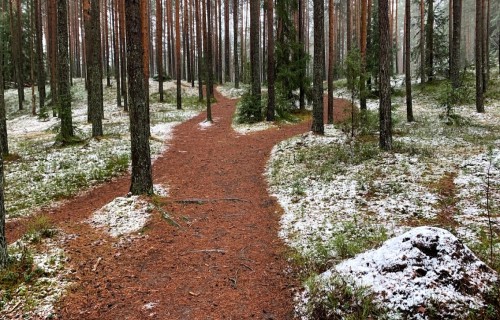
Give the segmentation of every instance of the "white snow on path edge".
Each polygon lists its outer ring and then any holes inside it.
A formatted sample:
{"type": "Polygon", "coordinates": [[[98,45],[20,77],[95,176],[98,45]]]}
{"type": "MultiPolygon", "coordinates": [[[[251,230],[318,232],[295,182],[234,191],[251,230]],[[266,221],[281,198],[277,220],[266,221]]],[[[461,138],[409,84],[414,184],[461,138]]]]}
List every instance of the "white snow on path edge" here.
{"type": "Polygon", "coordinates": [[[484,304],[483,296],[498,279],[498,275],[481,261],[451,233],[443,229],[432,227],[417,227],[401,235],[386,241],[379,249],[367,251],[337,265],[319,276],[325,283],[337,273],[344,277],[352,279],[357,286],[368,287],[375,292],[377,301],[389,309],[391,319],[400,319],[400,314],[409,315],[413,319],[416,315],[416,310],[421,306],[425,308],[437,301],[443,307],[436,311],[441,317],[455,317],[468,310],[481,308],[484,304]]]}
{"type": "MultiPolygon", "coordinates": [[[[142,229],[146,224],[149,219],[152,208],[151,204],[141,199],[140,196],[130,196],[128,197],[118,197],[113,200],[98,210],[94,212],[91,218],[87,222],[94,227],[104,229],[113,237],[117,237],[133,233],[142,229]]],[[[168,191],[161,185],[154,185],[154,193],[159,196],[164,197],[168,196],[168,191]]]]}

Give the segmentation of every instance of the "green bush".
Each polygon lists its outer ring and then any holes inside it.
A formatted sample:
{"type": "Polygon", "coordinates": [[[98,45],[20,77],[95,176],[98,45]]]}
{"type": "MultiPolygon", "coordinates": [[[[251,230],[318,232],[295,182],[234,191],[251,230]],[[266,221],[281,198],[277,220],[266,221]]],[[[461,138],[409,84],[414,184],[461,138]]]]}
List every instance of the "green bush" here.
{"type": "Polygon", "coordinates": [[[263,115],[264,115],[265,106],[263,102],[267,100],[260,98],[262,97],[257,97],[252,95],[248,90],[242,97],[238,106],[237,115],[236,119],[238,123],[250,123],[250,124],[259,122],[264,119],[263,115]]]}

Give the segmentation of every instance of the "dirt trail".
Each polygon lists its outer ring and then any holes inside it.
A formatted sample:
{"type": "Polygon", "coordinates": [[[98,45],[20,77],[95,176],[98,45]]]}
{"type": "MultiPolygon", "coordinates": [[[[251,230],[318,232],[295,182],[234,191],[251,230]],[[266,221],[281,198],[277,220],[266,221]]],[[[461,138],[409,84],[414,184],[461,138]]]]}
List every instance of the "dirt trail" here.
{"type": "MultiPolygon", "coordinates": [[[[73,265],[71,277],[76,284],[58,306],[61,319],[293,319],[293,291],[296,284],[293,278],[286,274],[285,246],[277,237],[281,209],[274,198],[269,196],[263,172],[272,147],[281,140],[309,130],[310,121],[245,135],[238,135],[230,127],[236,101],[228,99],[216,93],[217,102],[213,109],[214,124],[206,128],[198,126],[206,117],[204,113],[176,127],[168,150],[154,165],[154,183],[164,183],[170,187],[170,197],[161,200],[163,210],[169,213],[181,227],[174,226],[161,218],[161,214],[156,211],[142,234],[129,241],[113,239],[81,222],[99,208],[114,198],[125,194],[130,183],[127,176],[101,186],[68,202],[59,208],[51,210],[51,217],[66,233],[77,235],[75,239],[68,242],[66,249],[73,265]],[[196,201],[178,202],[187,199],[197,199],[196,201]]],[[[23,232],[22,223],[8,225],[8,232],[15,237],[23,232]]],[[[349,104],[339,99],[336,104],[339,116],[349,104]]]]}

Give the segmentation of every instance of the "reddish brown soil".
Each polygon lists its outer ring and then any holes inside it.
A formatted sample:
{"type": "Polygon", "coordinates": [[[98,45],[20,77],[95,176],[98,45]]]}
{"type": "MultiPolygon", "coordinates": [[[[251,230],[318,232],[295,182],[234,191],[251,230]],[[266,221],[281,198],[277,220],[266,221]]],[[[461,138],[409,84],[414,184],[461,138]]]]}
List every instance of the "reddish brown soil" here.
{"type": "MultiPolygon", "coordinates": [[[[153,217],[141,234],[127,242],[112,238],[82,222],[96,210],[116,197],[125,195],[129,186],[129,177],[125,176],[100,186],[63,204],[58,208],[45,212],[65,233],[77,235],[75,239],[68,242],[66,249],[73,269],[70,278],[75,284],[59,304],[58,313],[63,319],[293,319],[293,296],[296,282],[292,275],[287,273],[286,248],[277,236],[281,210],[275,199],[269,196],[263,172],[272,147],[281,140],[309,130],[310,121],[246,135],[238,135],[230,127],[236,101],[215,94],[218,102],[213,107],[214,124],[202,131],[198,125],[207,115],[202,114],[176,127],[169,149],[154,165],[154,183],[163,183],[171,187],[169,198],[160,199],[161,206],[180,226],[174,226],[162,218],[160,212],[154,210],[153,217]],[[149,303],[156,303],[150,310],[144,306],[149,303]],[[185,203],[176,200],[199,199],[185,203]]],[[[25,220],[6,226],[10,241],[24,233],[25,220]]],[[[340,117],[349,106],[345,100],[336,100],[336,116],[340,117]]]]}

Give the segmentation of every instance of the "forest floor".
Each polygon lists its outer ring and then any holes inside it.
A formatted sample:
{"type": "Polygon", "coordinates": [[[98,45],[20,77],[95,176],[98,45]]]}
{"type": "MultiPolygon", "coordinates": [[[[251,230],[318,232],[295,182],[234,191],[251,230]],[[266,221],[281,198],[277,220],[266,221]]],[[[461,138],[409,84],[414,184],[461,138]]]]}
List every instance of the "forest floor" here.
{"type": "MultiPolygon", "coordinates": [[[[299,285],[287,263],[287,248],[278,237],[279,221],[282,211],[275,198],[269,195],[267,182],[263,174],[273,146],[283,140],[309,130],[311,122],[307,120],[297,124],[276,126],[267,130],[244,135],[234,132],[231,127],[232,118],[237,100],[228,99],[217,93],[213,111],[214,123],[210,125],[203,122],[206,116],[205,112],[175,127],[167,151],[156,160],[153,168],[155,182],[168,187],[168,195],[150,197],[149,218],[138,232],[116,237],[87,223],[95,212],[112,201],[127,194],[130,176],[125,175],[67,200],[59,206],[44,209],[32,218],[15,220],[6,226],[10,243],[22,236],[39,216],[46,216],[59,231],[59,245],[66,262],[60,267],[65,269],[64,279],[68,286],[53,315],[63,319],[238,319],[245,318],[268,319],[288,319],[294,317],[293,297],[299,285]]],[[[12,318],[21,317],[26,311],[16,305],[9,305],[1,314],[12,318]]],[[[338,120],[350,104],[344,100],[337,100],[338,120]]],[[[51,260],[48,264],[58,264],[51,260]]]]}

